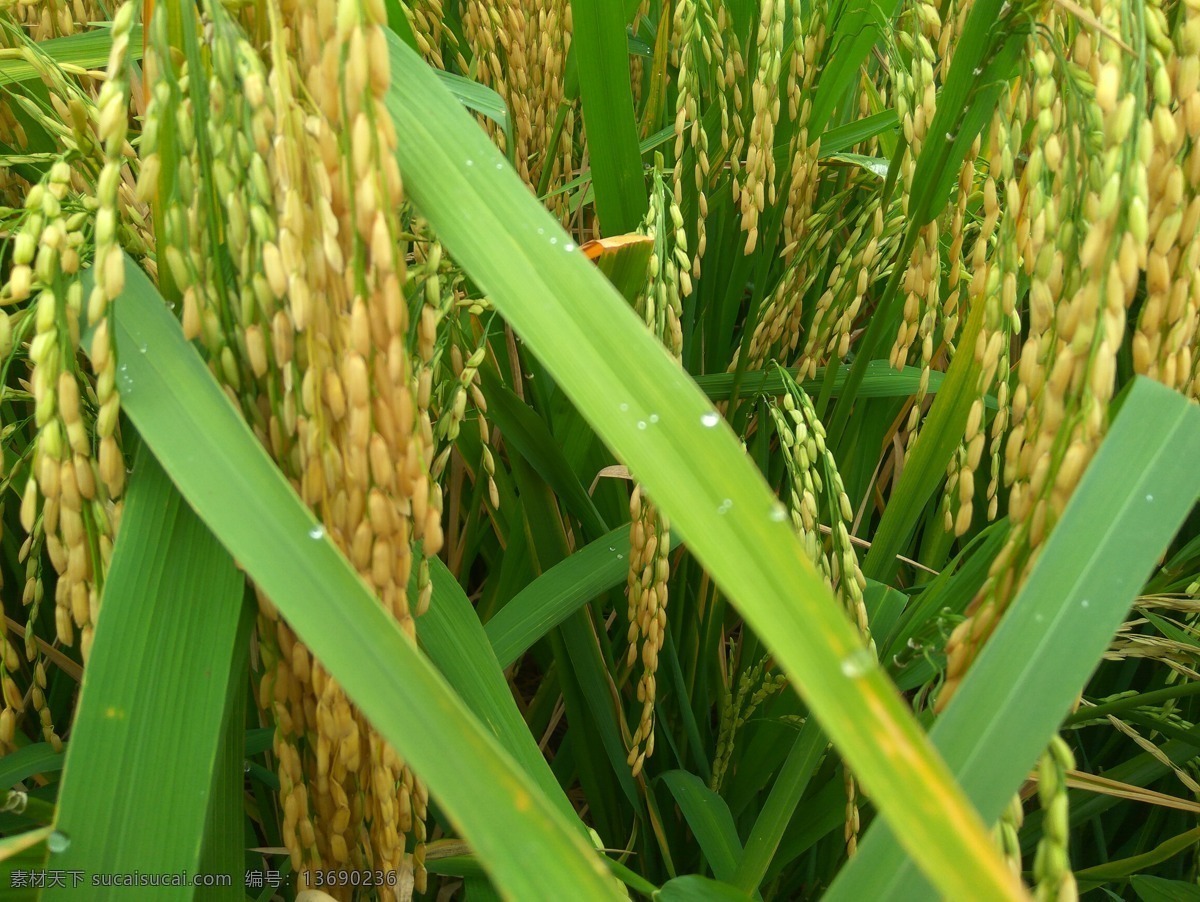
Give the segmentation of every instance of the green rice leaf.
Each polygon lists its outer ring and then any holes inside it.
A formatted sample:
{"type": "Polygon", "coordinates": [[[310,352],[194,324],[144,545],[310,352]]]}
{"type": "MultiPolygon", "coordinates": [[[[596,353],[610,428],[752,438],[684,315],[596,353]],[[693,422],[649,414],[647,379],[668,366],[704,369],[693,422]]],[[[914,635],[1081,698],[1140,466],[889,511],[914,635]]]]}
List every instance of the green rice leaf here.
{"type": "Polygon", "coordinates": [[[571,48],[577,62],[583,120],[591,159],[596,211],[605,236],[633,232],[646,214],[648,203],[637,133],[630,82],[629,51],[625,17],[621,5],[610,0],[571,0],[572,28],[571,48]]]}
{"type": "Polygon", "coordinates": [[[1200,899],[1200,888],[1191,883],[1146,875],[1137,875],[1132,877],[1130,883],[1141,902],[1195,902],[1200,899]]]}
{"type": "Polygon", "coordinates": [[[237,559],[299,636],[382,734],[425,780],[442,810],[468,841],[503,891],[517,898],[563,897],[579,893],[604,899],[613,896],[612,878],[560,809],[556,809],[466,707],[372,595],[277,470],[181,332],[152,285],[136,267],[127,262],[126,291],[115,305],[120,366],[118,373],[124,408],[199,516],[227,548],[237,549],[237,559]]]}
{"type": "Polygon", "coordinates": [[[820,151],[822,157],[844,152],[858,144],[883,133],[898,128],[898,119],[895,109],[889,109],[828,130],[821,136],[820,151]]]}
{"type": "Polygon", "coordinates": [[[729,884],[698,875],[687,875],[670,880],[651,897],[656,902],[745,902],[748,896],[729,884]]]}
{"type": "Polygon", "coordinates": [[[47,743],[37,743],[26,746],[0,758],[0,788],[8,788],[37,774],[46,774],[61,770],[65,753],[55,751],[53,747],[47,743]]]}
{"type": "Polygon", "coordinates": [[[664,773],[661,778],[671,792],[715,876],[722,881],[731,882],[736,874],[737,864],[742,855],[742,847],[733,819],[725,802],[719,795],[711,790],[694,774],[677,770],[664,773]]]}
{"type": "Polygon", "coordinates": [[[899,0],[849,0],[845,5],[832,6],[826,26],[829,35],[826,45],[830,49],[817,83],[810,117],[810,128],[814,133],[824,130],[835,108],[858,79],[859,69],[872,47],[879,39],[886,24],[895,14],[899,0]]]}
{"type": "MultiPolygon", "coordinates": [[[[1179,461],[1200,459],[1200,411],[1183,397],[1154,381],[1136,378],[1108,434],[1073,495],[1027,581],[930,734],[985,818],[996,819],[1065,717],[1123,619],[1143,583],[1200,494],[1200,469],[1179,466],[1179,461]]],[[[907,862],[886,825],[873,825],[856,854],[831,887],[828,899],[912,899],[929,891],[923,879],[907,862]]]]}
{"type": "MultiPolygon", "coordinates": [[[[201,869],[202,842],[218,762],[220,739],[231,693],[246,677],[239,664],[249,636],[242,623],[243,579],[231,559],[179,494],[145,446],[138,453],[114,550],[67,753],[47,868],[90,875],[148,873],[196,875],[201,869]]],[[[45,889],[43,900],[77,898],[79,892],[68,882],[45,889]]],[[[157,899],[192,899],[191,886],[156,887],[157,899]]],[[[89,887],[90,899],[124,899],[127,887],[89,887]]]]}
{"type": "MultiPolygon", "coordinates": [[[[93,69],[106,67],[112,43],[111,32],[108,26],[82,33],[36,42],[36,52],[43,55],[55,64],[78,67],[82,69],[93,69]]],[[[0,63],[0,87],[27,80],[39,78],[37,69],[24,59],[2,59],[0,63]]],[[[136,58],[140,57],[143,39],[142,25],[134,24],[130,32],[130,53],[136,58]]]]}
{"type": "Polygon", "coordinates": [[[1147,852],[1078,871],[1075,878],[1079,881],[1101,881],[1118,880],[1132,875],[1138,871],[1163,862],[1194,847],[1200,840],[1200,826],[1170,838],[1147,852]]]}
{"type": "Polygon", "coordinates": [[[437,70],[438,78],[451,94],[468,109],[486,117],[500,126],[506,136],[506,147],[514,147],[512,124],[507,107],[502,98],[492,89],[473,80],[448,72],[437,70]]]}
{"type": "Polygon", "coordinates": [[[457,259],[519,333],[601,437],[628,464],[748,622],[768,645],[888,820],[906,840],[906,846],[946,894],[986,899],[1021,895],[978,818],[965,803],[906,706],[865,648],[799,543],[759,473],[703,395],[651,337],[621,297],[573,246],[570,238],[502,163],[499,152],[441,89],[425,65],[397,39],[390,41],[393,83],[386,101],[399,132],[407,135],[397,153],[409,196],[457,259]]]}
{"type": "Polygon", "coordinates": [[[440,559],[431,559],[430,566],[433,594],[429,610],[422,616],[418,633],[420,645],[462,699],[546,796],[578,830],[583,830],[568,799],[557,781],[520,713],[482,627],[461,587],[440,559]]]}

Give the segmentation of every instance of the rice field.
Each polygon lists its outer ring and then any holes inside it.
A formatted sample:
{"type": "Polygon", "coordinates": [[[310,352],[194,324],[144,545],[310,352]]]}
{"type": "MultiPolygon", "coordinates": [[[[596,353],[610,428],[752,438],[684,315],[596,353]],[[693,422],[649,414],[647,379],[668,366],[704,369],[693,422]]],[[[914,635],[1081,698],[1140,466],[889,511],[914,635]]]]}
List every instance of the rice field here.
{"type": "Polygon", "coordinates": [[[7,899],[664,900],[1188,900],[1200,891],[1200,0],[142,0],[0,0],[0,799],[0,897],[7,899]]]}

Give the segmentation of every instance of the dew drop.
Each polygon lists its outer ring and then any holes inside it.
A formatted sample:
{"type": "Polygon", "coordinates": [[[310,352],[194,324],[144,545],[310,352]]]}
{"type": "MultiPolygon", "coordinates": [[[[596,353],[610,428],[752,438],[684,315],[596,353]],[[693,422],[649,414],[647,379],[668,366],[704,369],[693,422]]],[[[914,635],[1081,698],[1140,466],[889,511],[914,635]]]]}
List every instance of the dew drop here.
{"type": "Polygon", "coordinates": [[[568,242],[564,247],[565,252],[573,252],[576,248],[575,244],[568,242]]]}
{"type": "Polygon", "coordinates": [[[1145,497],[1146,502],[1153,502],[1154,498],[1155,497],[1151,494],[1147,494],[1145,497]]]}
{"type": "Polygon", "coordinates": [[[619,406],[619,410],[622,412],[627,412],[629,409],[629,405],[626,403],[621,403],[619,406]]]}
{"type": "Polygon", "coordinates": [[[66,833],[55,830],[47,838],[46,842],[48,850],[52,853],[63,853],[69,849],[71,842],[70,838],[66,833]]]}
{"type": "Polygon", "coordinates": [[[469,167],[470,167],[474,165],[474,161],[470,159],[469,159],[465,161],[465,165],[469,167]]]}
{"type": "Polygon", "coordinates": [[[244,773],[250,773],[251,769],[251,764],[248,760],[244,764],[244,773]]]}
{"type": "Polygon", "coordinates": [[[772,506],[769,516],[769,519],[774,522],[782,522],[786,521],[788,516],[787,511],[784,505],[779,502],[772,506]]]}
{"type": "Polygon", "coordinates": [[[558,240],[557,237],[553,236],[549,239],[551,245],[556,245],[558,240]]]}
{"type": "Polygon", "coordinates": [[[503,163],[497,163],[495,167],[497,170],[501,170],[504,168],[503,163]]]}
{"type": "Polygon", "coordinates": [[[647,423],[644,421],[637,421],[637,428],[640,430],[645,430],[647,427],[647,423]]]}
{"type": "Polygon", "coordinates": [[[308,534],[311,539],[319,540],[325,537],[325,528],[319,524],[309,529],[308,534]]]}
{"type": "Polygon", "coordinates": [[[143,355],[147,353],[148,347],[145,343],[139,346],[139,353],[143,355]]]}
{"type": "Polygon", "coordinates": [[[651,414],[648,421],[652,424],[659,422],[659,416],[656,414],[651,414]]]}
{"type": "Polygon", "coordinates": [[[615,557],[619,560],[623,559],[624,555],[618,553],[615,557]]]}
{"type": "Polygon", "coordinates": [[[849,678],[860,678],[866,675],[877,662],[871,652],[864,648],[854,651],[841,662],[841,669],[844,675],[849,678]]]}
{"type": "Polygon", "coordinates": [[[1080,604],[1082,608],[1087,609],[1090,605],[1090,601],[1086,599],[1082,599],[1080,604]]]}
{"type": "Polygon", "coordinates": [[[707,428],[712,428],[716,426],[720,420],[720,415],[712,411],[704,413],[701,417],[701,424],[707,428]]]}
{"type": "Polygon", "coordinates": [[[608,546],[608,550],[611,552],[615,552],[616,550],[615,546],[608,546]]]}
{"type": "Polygon", "coordinates": [[[1040,613],[1034,615],[1035,622],[1040,623],[1044,621],[1044,616],[1040,613]]]}
{"type": "Polygon", "coordinates": [[[539,227],[537,230],[537,234],[542,235],[543,235],[545,231],[544,228],[539,227]]]}

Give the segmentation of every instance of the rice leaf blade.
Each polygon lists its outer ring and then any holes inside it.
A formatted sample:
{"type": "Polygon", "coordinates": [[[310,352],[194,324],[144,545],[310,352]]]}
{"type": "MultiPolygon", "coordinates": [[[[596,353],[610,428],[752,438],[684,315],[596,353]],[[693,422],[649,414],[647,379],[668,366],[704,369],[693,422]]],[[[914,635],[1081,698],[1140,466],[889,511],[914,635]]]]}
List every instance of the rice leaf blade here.
{"type": "Polygon", "coordinates": [[[596,209],[604,235],[614,235],[632,232],[638,227],[648,208],[629,75],[629,56],[625,17],[621,5],[610,0],[571,0],[573,35],[571,48],[577,63],[583,119],[591,157],[596,209]]]}
{"type": "MultiPolygon", "coordinates": [[[[245,677],[236,667],[248,633],[241,629],[244,583],[233,562],[176,490],[145,446],[139,451],[113,556],[63,773],[55,828],[61,840],[51,847],[48,868],[87,874],[196,873],[201,870],[202,842],[218,755],[219,739],[233,684],[245,677]]],[[[157,888],[159,899],[191,899],[191,886],[157,888]]],[[[128,891],[121,887],[91,887],[92,899],[119,899],[128,891]]],[[[76,896],[69,882],[48,887],[42,897],[51,900],[76,896]]]]}
{"type": "Polygon", "coordinates": [[[882,672],[866,659],[861,640],[840,610],[788,526],[772,514],[778,504],[728,428],[721,425],[703,395],[646,331],[620,296],[575,249],[570,239],[513,174],[488,164],[501,157],[474,124],[441,91],[423,64],[399,40],[390,40],[393,83],[386,102],[399,131],[407,136],[397,153],[410,197],[458,260],[485,291],[604,440],[630,466],[756,632],[767,642],[881,809],[905,837],[908,849],[949,895],[970,893],[979,898],[1013,898],[1022,895],[974,813],[966,806],[912,716],[882,672]],[[446,155],[450,147],[484,165],[467,166],[446,155]]]}
{"type": "Polygon", "coordinates": [[[591,848],[468,710],[433,667],[373,597],[266,455],[165,307],[161,297],[137,267],[127,260],[125,292],[116,305],[117,341],[124,370],[118,372],[124,408],[190,503],[225,547],[236,548],[239,562],[351,698],[425,781],[452,823],[458,827],[505,892],[519,898],[553,898],[582,891],[606,899],[613,895],[612,880],[591,848]]]}
{"type": "MultiPolygon", "coordinates": [[[[930,734],[985,818],[995,820],[1028,773],[1096,665],[1145,579],[1200,494],[1200,470],[1179,466],[1179,461],[1200,458],[1200,411],[1181,396],[1150,380],[1137,378],[1103,444],[1081,480],[1026,583],[930,734]]],[[[912,898],[928,889],[882,823],[871,827],[856,855],[831,887],[829,899],[912,898]]]]}

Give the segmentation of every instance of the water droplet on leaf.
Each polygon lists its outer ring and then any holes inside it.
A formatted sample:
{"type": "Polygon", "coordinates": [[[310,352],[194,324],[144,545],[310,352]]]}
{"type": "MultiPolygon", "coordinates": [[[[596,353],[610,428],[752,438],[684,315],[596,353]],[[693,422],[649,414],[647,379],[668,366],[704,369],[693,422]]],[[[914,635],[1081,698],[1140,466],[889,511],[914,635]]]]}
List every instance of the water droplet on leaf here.
{"type": "Polygon", "coordinates": [[[877,662],[872,654],[866,649],[858,649],[845,658],[841,663],[841,669],[844,675],[850,678],[860,678],[866,675],[877,662]]]}
{"type": "Polygon", "coordinates": [[[53,853],[64,853],[70,846],[71,840],[67,834],[56,830],[51,833],[47,838],[46,842],[48,850],[53,853]]]}

